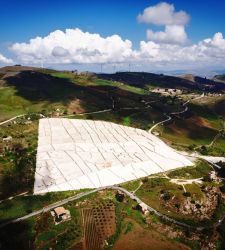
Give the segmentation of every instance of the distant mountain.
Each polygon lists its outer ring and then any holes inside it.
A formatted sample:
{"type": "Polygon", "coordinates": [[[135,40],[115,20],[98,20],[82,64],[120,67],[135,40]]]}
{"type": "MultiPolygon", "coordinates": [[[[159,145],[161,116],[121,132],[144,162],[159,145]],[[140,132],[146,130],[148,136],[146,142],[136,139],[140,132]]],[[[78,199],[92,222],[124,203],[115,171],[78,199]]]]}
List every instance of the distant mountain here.
{"type": "Polygon", "coordinates": [[[152,86],[158,87],[169,88],[173,88],[190,90],[209,91],[215,92],[225,90],[225,85],[219,82],[205,78],[197,76],[191,75],[186,75],[178,77],[161,74],[157,74],[142,72],[118,72],[114,74],[97,74],[98,77],[103,79],[116,81],[135,86],[148,88],[152,86]]]}
{"type": "Polygon", "coordinates": [[[168,75],[177,76],[190,74],[199,76],[204,78],[206,77],[210,79],[214,77],[216,75],[225,74],[225,70],[217,70],[197,69],[199,70],[195,69],[197,70],[177,70],[165,71],[153,72],[158,74],[162,73],[166,75],[168,75]]]}
{"type": "Polygon", "coordinates": [[[215,81],[218,79],[209,79],[205,77],[196,76],[191,74],[185,74],[187,75],[179,76],[180,78],[188,80],[193,82],[197,84],[201,84],[205,86],[213,86],[218,83],[215,81]]]}
{"type": "Polygon", "coordinates": [[[217,75],[225,74],[225,69],[223,70],[218,70],[216,71],[217,75]]]}
{"type": "Polygon", "coordinates": [[[223,75],[217,75],[213,78],[216,80],[224,81],[225,83],[225,74],[221,74],[223,75]]]}

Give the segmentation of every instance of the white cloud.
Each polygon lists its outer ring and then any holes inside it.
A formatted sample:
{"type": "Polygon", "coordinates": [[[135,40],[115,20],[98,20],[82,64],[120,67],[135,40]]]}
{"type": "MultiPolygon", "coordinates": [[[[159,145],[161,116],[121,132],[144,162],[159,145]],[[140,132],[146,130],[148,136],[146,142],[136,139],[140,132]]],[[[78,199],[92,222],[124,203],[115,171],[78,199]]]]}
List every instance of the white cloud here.
{"type": "Polygon", "coordinates": [[[52,55],[56,57],[64,57],[69,55],[69,51],[60,46],[56,46],[52,51],[52,55]]]}
{"type": "Polygon", "coordinates": [[[9,64],[13,63],[12,59],[7,58],[1,54],[0,55],[0,63],[5,64],[9,64]]]}
{"type": "MultiPolygon", "coordinates": [[[[57,30],[44,37],[36,37],[27,42],[13,44],[9,49],[16,55],[18,63],[27,64],[37,64],[44,63],[52,66],[57,64],[59,66],[76,63],[85,65],[90,64],[112,64],[125,65],[130,62],[133,66],[133,70],[135,70],[135,65],[141,65],[143,70],[156,69],[171,69],[209,67],[224,67],[225,57],[225,40],[222,33],[218,32],[212,38],[208,38],[191,45],[187,43],[188,39],[185,28],[190,18],[186,12],[182,11],[175,11],[174,5],[170,4],[164,2],[147,8],[138,17],[139,22],[160,26],[161,25],[165,26],[165,30],[161,31],[153,31],[150,27],[147,31],[147,35],[148,41],[140,41],[139,49],[132,48],[132,42],[126,39],[122,39],[119,35],[114,35],[106,37],[96,34],[85,32],[79,29],[66,29],[65,31],[57,30]]],[[[13,61],[0,54],[0,63],[7,64],[13,63],[13,61]]]]}
{"type": "Polygon", "coordinates": [[[152,32],[154,31],[150,30],[147,30],[147,36],[148,40],[155,41],[161,43],[170,43],[183,44],[187,42],[187,34],[186,34],[184,26],[176,25],[169,25],[165,27],[165,31],[152,32]]]}
{"type": "Polygon", "coordinates": [[[163,2],[153,6],[151,6],[145,9],[143,13],[138,15],[138,21],[141,22],[150,24],[161,25],[180,25],[185,26],[188,22],[190,18],[188,14],[187,13],[183,11],[175,12],[175,8],[174,5],[163,2]]]}
{"type": "Polygon", "coordinates": [[[168,43],[159,42],[159,36],[154,33],[149,35],[156,35],[154,41],[140,41],[140,45],[138,49],[132,48],[132,43],[128,40],[123,40],[120,36],[115,35],[104,38],[97,34],[93,34],[82,31],[78,29],[69,29],[64,32],[59,30],[51,33],[45,37],[39,37],[32,39],[27,43],[17,43],[12,45],[11,49],[18,57],[19,62],[27,64],[38,64],[41,62],[51,65],[57,64],[59,65],[76,63],[85,64],[97,64],[101,63],[110,64],[123,64],[132,63],[134,71],[136,65],[142,65],[143,69],[149,69],[149,67],[156,69],[178,68],[194,68],[210,66],[223,66],[225,61],[225,40],[222,33],[217,33],[211,38],[204,39],[198,43],[190,45],[169,43],[169,34],[166,38],[168,43]]]}
{"type": "Polygon", "coordinates": [[[190,19],[189,15],[184,11],[180,11],[176,12],[174,5],[163,2],[158,4],[154,6],[151,6],[145,9],[142,14],[139,14],[137,18],[139,22],[156,25],[160,25],[165,26],[165,31],[158,31],[154,32],[151,28],[147,30],[147,38],[152,41],[155,41],[160,43],[179,44],[183,44],[188,41],[186,32],[185,31],[185,27],[190,19]]]}
{"type": "Polygon", "coordinates": [[[142,41],[140,44],[140,48],[138,58],[139,56],[139,61],[145,54],[145,58],[148,58],[148,62],[161,63],[165,65],[169,65],[178,68],[187,66],[191,65],[194,68],[199,67],[212,66],[216,65],[219,66],[223,66],[225,61],[225,40],[223,37],[222,33],[217,33],[211,38],[209,38],[199,42],[199,43],[187,46],[172,44],[159,44],[155,42],[149,41],[148,42],[142,41]]]}
{"type": "Polygon", "coordinates": [[[51,33],[45,37],[37,37],[31,40],[27,43],[16,43],[12,45],[10,49],[17,55],[19,59],[27,63],[31,63],[34,61],[42,61],[52,63],[96,63],[119,62],[123,61],[128,58],[132,53],[132,45],[131,41],[127,40],[122,40],[118,35],[114,35],[104,38],[97,34],[93,34],[86,32],[84,32],[79,29],[66,29],[65,33],[64,31],[57,30],[51,33]]]}
{"type": "Polygon", "coordinates": [[[225,39],[223,38],[223,34],[219,32],[217,33],[212,37],[214,38],[209,38],[202,41],[201,44],[202,46],[214,48],[224,49],[225,51],[225,39]]]}
{"type": "Polygon", "coordinates": [[[136,53],[137,58],[151,60],[155,59],[159,56],[160,50],[160,45],[157,44],[153,42],[149,41],[150,42],[141,41],[140,44],[140,50],[137,52],[136,53]]]}

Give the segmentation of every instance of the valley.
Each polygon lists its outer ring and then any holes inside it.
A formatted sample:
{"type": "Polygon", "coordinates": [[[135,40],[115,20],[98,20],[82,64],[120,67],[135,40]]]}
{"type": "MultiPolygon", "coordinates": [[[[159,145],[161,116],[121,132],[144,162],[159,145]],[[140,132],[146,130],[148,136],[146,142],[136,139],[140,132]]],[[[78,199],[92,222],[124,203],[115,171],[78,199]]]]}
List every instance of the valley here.
{"type": "MultiPolygon", "coordinates": [[[[146,250],[153,242],[157,249],[164,248],[166,243],[169,249],[202,249],[206,245],[210,245],[214,249],[223,244],[225,203],[224,198],[224,180],[214,165],[219,164],[224,168],[222,161],[213,163],[206,156],[225,157],[225,130],[224,115],[225,85],[220,81],[186,77],[170,77],[146,73],[127,72],[112,74],[96,74],[85,72],[81,73],[15,66],[1,68],[0,93],[0,191],[0,217],[1,225],[6,224],[0,234],[2,245],[8,249],[18,243],[18,249],[91,249],[90,242],[95,238],[94,248],[120,249],[122,242],[127,242],[128,249],[135,249],[134,242],[151,237],[152,242],[146,243],[146,250]],[[141,131],[146,137],[158,139],[188,160],[183,167],[169,161],[169,155],[163,169],[150,173],[131,179],[113,183],[108,178],[109,187],[93,191],[98,186],[82,185],[78,188],[52,189],[40,195],[34,192],[35,175],[37,174],[37,163],[39,136],[38,130],[44,121],[51,121],[55,130],[53,147],[59,147],[59,139],[63,136],[54,124],[60,121],[70,124],[82,124],[88,133],[81,129],[81,135],[97,133],[88,128],[87,124],[95,124],[100,132],[106,129],[99,124],[114,124],[124,129],[119,136],[130,135],[135,131],[141,131]],[[71,220],[55,225],[49,211],[54,207],[62,205],[71,212],[71,220]],[[12,220],[31,214],[38,210],[43,211],[16,223],[6,223],[12,220]],[[142,202],[151,208],[146,214],[139,206],[142,202]],[[13,232],[13,237],[8,238],[9,232],[13,232]],[[59,202],[69,199],[65,204],[59,202]],[[109,221],[112,228],[107,226],[109,221]],[[74,201],[71,197],[77,197],[74,201]]],[[[110,130],[114,143],[120,144],[122,139],[110,130]]],[[[146,160],[142,168],[152,170],[154,163],[146,160]]],[[[157,154],[164,154],[162,144],[152,159],[158,161],[157,154]]],[[[127,153],[134,154],[135,149],[128,145],[127,153]]],[[[60,164],[63,157],[52,158],[60,164]]],[[[85,157],[84,162],[91,162],[91,156],[85,157]]],[[[63,151],[69,142],[67,139],[62,146],[63,151]]],[[[101,147],[107,155],[106,144],[101,147]]],[[[96,144],[100,143],[97,137],[93,137],[96,144]]],[[[42,145],[47,147],[47,141],[42,140],[42,145]]],[[[105,183],[102,187],[107,186],[107,178],[103,177],[105,183]]],[[[143,140],[138,141],[134,139],[140,147],[143,140]]],[[[72,176],[68,167],[68,176],[72,176]]],[[[87,137],[86,143],[91,144],[87,137]]],[[[120,175],[119,169],[115,174],[120,175]]],[[[65,166],[71,164],[66,161],[65,166]]],[[[79,139],[76,135],[75,142],[79,139]]],[[[45,176],[50,176],[48,172],[45,176]]]]}

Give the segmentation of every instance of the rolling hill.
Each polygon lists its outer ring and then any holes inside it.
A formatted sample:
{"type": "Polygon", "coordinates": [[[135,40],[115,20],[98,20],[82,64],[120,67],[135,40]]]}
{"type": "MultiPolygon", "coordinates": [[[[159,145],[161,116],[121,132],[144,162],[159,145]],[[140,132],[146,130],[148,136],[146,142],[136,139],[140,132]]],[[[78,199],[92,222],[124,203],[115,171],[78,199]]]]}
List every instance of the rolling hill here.
{"type": "Polygon", "coordinates": [[[191,75],[187,75],[182,77],[167,76],[167,75],[142,72],[120,72],[113,74],[98,74],[98,77],[103,79],[121,82],[129,85],[136,86],[144,88],[154,87],[173,88],[189,90],[204,91],[210,91],[215,92],[225,90],[225,86],[222,83],[196,76],[191,75]]]}
{"type": "MultiPolygon", "coordinates": [[[[184,92],[184,98],[191,98],[187,92],[194,94],[201,95],[206,89],[210,92],[225,88],[225,84],[202,78],[191,75],[187,75],[182,77],[174,77],[149,73],[131,72],[122,72],[114,74],[89,74],[85,73],[79,74],[67,71],[58,71],[45,69],[24,67],[17,66],[1,68],[0,107],[0,120],[3,121],[17,115],[33,113],[41,113],[49,117],[56,116],[81,114],[87,112],[106,110],[110,109],[112,111],[107,113],[99,113],[81,116],[81,118],[108,121],[130,126],[136,127],[147,130],[156,123],[165,119],[165,115],[183,110],[183,104],[184,100],[170,96],[165,96],[149,91],[152,87],[178,88],[186,90],[187,96],[184,92]],[[146,104],[150,102],[150,106],[146,104]]],[[[222,127],[222,117],[224,117],[225,104],[223,95],[210,93],[211,97],[206,94],[205,99],[209,100],[209,103],[196,103],[189,106],[189,111],[185,113],[182,117],[178,116],[171,122],[164,125],[164,130],[162,136],[166,141],[181,145],[186,147],[194,144],[199,145],[210,143],[222,127]],[[206,126],[205,123],[212,124],[206,126]]]]}
{"type": "Polygon", "coordinates": [[[66,114],[74,114],[84,112],[90,112],[112,108],[112,97],[114,100],[114,105],[121,107],[144,107],[144,104],[140,102],[140,98],[146,98],[151,102],[155,97],[150,97],[148,92],[140,88],[136,88],[128,85],[114,84],[114,82],[102,80],[92,76],[82,75],[75,75],[70,72],[63,72],[37,68],[23,67],[5,67],[0,69],[0,120],[5,120],[14,116],[26,113],[38,112],[45,113],[51,113],[58,109],[59,109],[66,114]]]}
{"type": "Polygon", "coordinates": [[[221,74],[223,75],[216,75],[214,78],[217,80],[224,81],[225,83],[225,74],[221,74]]]}

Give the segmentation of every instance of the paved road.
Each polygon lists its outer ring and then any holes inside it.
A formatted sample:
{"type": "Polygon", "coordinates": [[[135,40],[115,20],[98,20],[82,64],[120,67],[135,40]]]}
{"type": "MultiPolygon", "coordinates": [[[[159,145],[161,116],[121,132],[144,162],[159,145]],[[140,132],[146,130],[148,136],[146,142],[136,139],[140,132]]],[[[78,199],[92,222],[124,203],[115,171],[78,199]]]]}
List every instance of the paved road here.
{"type": "MultiPolygon", "coordinates": [[[[168,115],[169,114],[163,114],[168,117],[166,118],[168,119],[162,120],[164,121],[159,122],[149,129],[149,133],[153,133],[152,132],[156,127],[165,123],[171,120],[172,119],[171,115],[177,115],[182,114],[188,111],[188,107],[187,104],[192,100],[190,100],[186,101],[184,104],[183,102],[183,107],[185,107],[185,109],[181,111],[177,112],[173,112],[168,115]]],[[[193,99],[194,100],[200,99],[200,98],[204,97],[204,92],[202,95],[193,99]]]]}
{"type": "Polygon", "coordinates": [[[61,206],[71,201],[72,201],[76,200],[93,193],[103,190],[103,188],[99,188],[97,189],[91,190],[87,192],[78,194],[79,195],[72,196],[63,200],[57,202],[42,208],[42,209],[35,211],[25,216],[10,220],[4,223],[0,224],[0,228],[4,228],[3,227],[12,223],[14,223],[25,220],[31,217],[47,212],[59,206],[61,206]]]}
{"type": "MultiPolygon", "coordinates": [[[[134,200],[139,204],[144,202],[134,194],[125,189],[121,187],[115,186],[105,186],[107,187],[103,187],[88,191],[88,192],[77,194],[79,195],[72,196],[63,200],[57,202],[42,208],[42,209],[36,211],[22,217],[10,220],[4,223],[0,224],[0,228],[2,228],[10,224],[22,221],[32,217],[40,214],[45,213],[57,207],[64,205],[69,202],[74,201],[81,198],[94,193],[104,190],[110,189],[114,190],[118,190],[122,192],[133,200],[134,200]]],[[[153,208],[149,206],[146,204],[147,207],[149,211],[154,213],[158,216],[167,221],[186,228],[193,229],[201,230],[204,228],[198,227],[193,227],[185,223],[180,222],[173,219],[167,216],[162,214],[153,208]]]]}
{"type": "Polygon", "coordinates": [[[0,204],[1,203],[7,200],[11,200],[19,196],[24,196],[28,194],[28,191],[21,193],[14,196],[9,197],[4,199],[5,200],[0,200],[0,204]]]}
{"type": "MultiPolygon", "coordinates": [[[[149,133],[153,133],[152,132],[157,126],[165,123],[171,120],[172,118],[170,115],[178,115],[184,113],[188,111],[188,103],[192,100],[189,100],[184,103],[183,102],[183,107],[184,105],[185,109],[179,112],[175,112],[171,113],[168,115],[167,114],[163,114],[167,116],[167,119],[164,120],[156,124],[151,128],[150,127],[149,133]]],[[[156,214],[162,217],[168,221],[170,221],[178,225],[191,228],[192,227],[188,225],[174,220],[164,215],[160,215],[160,213],[156,211],[153,212],[156,214]]],[[[225,218],[225,212],[220,219],[213,225],[213,228],[215,228],[219,226],[223,221],[225,218]]],[[[206,159],[203,160],[205,160],[210,164],[215,167],[220,168],[216,163],[213,163],[213,162],[206,159]]],[[[195,100],[202,98],[205,96],[204,93],[202,95],[193,99],[192,101],[195,100]]],[[[205,229],[202,227],[198,227],[194,229],[200,230],[205,229]]],[[[201,157],[196,151],[195,153],[197,154],[196,158],[201,158],[201,157]]],[[[214,140],[211,142],[213,143],[215,139],[214,137],[214,140]]],[[[217,137],[219,135],[216,135],[216,139],[217,137]]],[[[150,208],[149,210],[151,211],[150,208]]]]}
{"type": "MultiPolygon", "coordinates": [[[[28,114],[22,114],[20,115],[19,115],[4,121],[0,123],[0,126],[12,121],[18,118],[23,117],[27,115],[30,115],[28,114]]],[[[45,117],[43,114],[39,113],[31,113],[34,114],[38,115],[42,118],[46,118],[45,117]]]]}
{"type": "Polygon", "coordinates": [[[163,114],[167,116],[167,119],[164,120],[155,124],[155,125],[150,128],[148,132],[151,133],[152,133],[152,132],[156,127],[165,123],[171,120],[172,118],[169,116],[165,114],[163,114]]]}
{"type": "Polygon", "coordinates": [[[103,113],[112,111],[112,109],[106,109],[97,111],[90,112],[75,114],[73,114],[61,116],[59,116],[59,118],[63,118],[77,116],[87,115],[94,114],[103,113]]]}
{"type": "Polygon", "coordinates": [[[156,127],[165,123],[171,120],[173,118],[169,115],[178,115],[184,113],[188,111],[188,107],[186,105],[190,102],[188,101],[184,103],[183,106],[186,106],[184,110],[177,112],[173,112],[168,115],[166,114],[163,115],[167,116],[167,119],[164,120],[155,124],[154,126],[149,129],[149,133],[153,133],[152,132],[156,127]]]}
{"type": "Polygon", "coordinates": [[[12,121],[18,118],[25,116],[27,114],[21,114],[23,115],[19,115],[7,120],[0,123],[0,126],[12,121]]]}
{"type": "MultiPolygon", "coordinates": [[[[115,106],[114,102],[115,103],[114,99],[112,99],[112,107],[111,109],[107,109],[90,112],[86,112],[77,114],[71,114],[67,115],[59,116],[59,118],[63,118],[77,116],[87,115],[103,113],[108,112],[114,111],[113,110],[115,106]]],[[[23,117],[29,114],[22,114],[17,116],[16,116],[2,122],[0,122],[0,126],[12,121],[18,118],[23,117]]],[[[134,110],[136,109],[139,110],[144,108],[134,107],[135,108],[129,107],[124,107],[126,108],[121,108],[121,110],[134,110]]],[[[146,106],[147,105],[144,109],[149,108],[151,108],[150,103],[156,102],[157,101],[153,101],[149,102],[145,102],[146,106]]],[[[46,117],[42,114],[41,114],[37,113],[42,117],[46,117]]]]}
{"type": "MultiPolygon", "coordinates": [[[[0,224],[0,228],[2,228],[7,225],[28,219],[29,218],[49,211],[59,206],[65,205],[67,203],[81,198],[93,193],[95,193],[99,191],[109,189],[118,190],[122,192],[129,197],[134,200],[138,203],[143,203],[141,199],[136,196],[136,195],[121,187],[115,186],[110,186],[106,187],[103,187],[99,188],[83,193],[79,194],[57,202],[42,208],[42,209],[36,211],[22,217],[7,221],[7,222],[0,224]]],[[[175,220],[167,216],[162,214],[150,206],[144,203],[150,212],[152,212],[163,219],[167,221],[183,227],[190,228],[188,229],[202,230],[205,228],[201,227],[194,227],[182,222],[175,220]]],[[[156,124],[148,131],[151,133],[153,129],[157,126],[166,122],[172,119],[171,116],[165,114],[167,117],[167,119],[156,124]]],[[[108,109],[104,110],[98,111],[88,113],[78,114],[77,115],[100,113],[112,111],[112,109],[108,109]]],[[[219,221],[214,224],[214,228],[220,225],[225,217],[225,213],[221,218],[219,221]]],[[[20,115],[20,116],[15,117],[1,123],[0,124],[1,125],[24,115],[20,115]]],[[[180,114],[185,112],[189,109],[186,106],[185,110],[178,112],[170,113],[173,114],[180,114]]],[[[183,106],[187,105],[189,102],[188,100],[187,102],[183,104],[183,106]]],[[[195,99],[199,99],[199,96],[198,98],[195,99]]],[[[70,115],[73,116],[75,115],[70,115]]],[[[64,116],[67,117],[69,116],[64,116]]]]}
{"type": "Polygon", "coordinates": [[[163,219],[169,222],[173,223],[177,225],[191,229],[203,230],[202,229],[204,228],[200,227],[194,227],[187,224],[173,219],[167,216],[162,214],[150,206],[146,204],[139,198],[134,194],[121,187],[115,186],[111,186],[113,187],[107,187],[114,190],[118,190],[122,192],[132,199],[136,201],[137,201],[138,204],[143,203],[145,204],[149,211],[150,212],[152,212],[163,219]]]}
{"type": "MultiPolygon", "coordinates": [[[[173,112],[169,114],[171,115],[178,115],[184,113],[188,111],[188,106],[186,106],[184,110],[177,112],[173,112]]],[[[183,104],[183,106],[184,106],[184,105],[183,104]]]]}
{"type": "Polygon", "coordinates": [[[90,194],[91,194],[104,190],[110,189],[114,190],[118,190],[122,192],[126,195],[133,200],[135,200],[138,204],[143,203],[145,204],[149,211],[155,214],[164,220],[183,227],[200,231],[206,228],[215,228],[219,226],[225,218],[225,213],[213,226],[209,227],[195,227],[171,218],[159,212],[150,206],[146,204],[138,197],[133,193],[121,187],[117,186],[105,186],[107,187],[103,187],[88,191],[87,192],[78,194],[52,204],[42,208],[42,209],[36,211],[22,217],[10,220],[4,223],[0,224],[0,228],[2,228],[10,224],[22,221],[34,216],[36,216],[40,214],[45,213],[59,206],[65,205],[66,203],[77,200],[90,194]]]}

